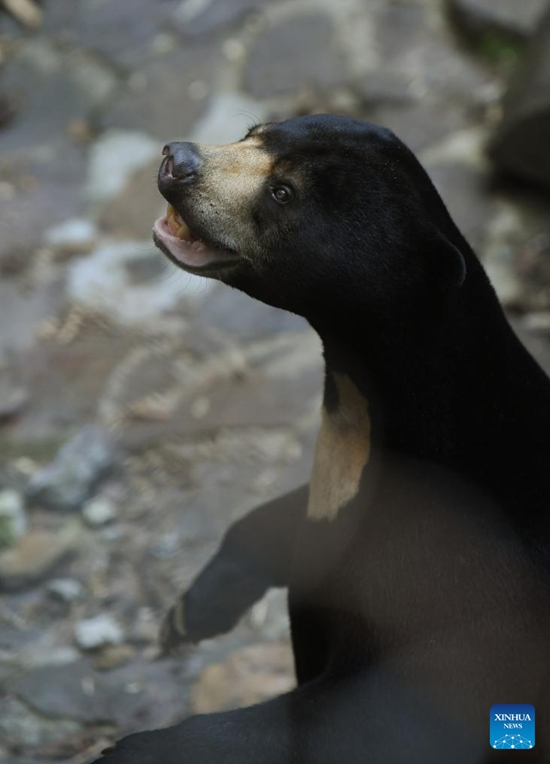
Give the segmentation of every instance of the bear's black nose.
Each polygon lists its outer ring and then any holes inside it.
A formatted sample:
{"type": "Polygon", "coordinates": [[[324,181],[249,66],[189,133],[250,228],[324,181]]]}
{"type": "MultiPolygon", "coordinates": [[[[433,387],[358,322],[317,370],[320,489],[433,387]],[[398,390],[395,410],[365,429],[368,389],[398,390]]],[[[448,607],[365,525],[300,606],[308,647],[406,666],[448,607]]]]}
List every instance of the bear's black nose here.
{"type": "Polygon", "coordinates": [[[202,163],[196,145],[190,142],[170,142],[163,147],[163,154],[166,158],[164,161],[164,172],[175,180],[186,181],[194,179],[197,175],[202,163]]]}

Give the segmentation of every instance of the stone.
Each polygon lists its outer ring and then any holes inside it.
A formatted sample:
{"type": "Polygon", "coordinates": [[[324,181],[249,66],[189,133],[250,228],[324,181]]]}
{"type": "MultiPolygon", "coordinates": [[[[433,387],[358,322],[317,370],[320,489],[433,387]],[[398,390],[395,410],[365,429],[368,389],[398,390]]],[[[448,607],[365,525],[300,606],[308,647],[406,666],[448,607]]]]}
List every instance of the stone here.
{"type": "Polygon", "coordinates": [[[490,202],[488,191],[489,182],[485,173],[466,164],[456,161],[441,162],[429,164],[427,168],[430,176],[456,223],[475,251],[480,251],[484,242],[490,202]]]}
{"type": "Polygon", "coordinates": [[[123,642],[124,635],[123,630],[116,620],[108,614],[101,614],[91,618],[82,620],[77,622],[74,628],[75,640],[78,646],[84,650],[94,650],[109,645],[117,645],[123,642]]]}
{"type": "Polygon", "coordinates": [[[124,644],[105,646],[94,660],[94,668],[99,671],[108,671],[126,664],[135,657],[136,651],[131,645],[124,644]]]}
{"type": "Polygon", "coordinates": [[[546,0],[523,0],[519,2],[515,0],[463,0],[446,0],[446,4],[450,17],[460,31],[472,41],[477,41],[489,35],[506,37],[515,40],[525,40],[532,35],[542,14],[547,6],[546,0]]]}
{"type": "MultiPolygon", "coordinates": [[[[304,409],[320,390],[321,379],[318,364],[314,363],[309,367],[298,372],[292,378],[271,376],[259,371],[249,374],[243,379],[218,380],[211,390],[205,390],[209,403],[208,411],[195,424],[194,429],[208,430],[214,427],[246,427],[255,426],[268,427],[290,425],[304,413],[304,409]]],[[[191,411],[191,416],[187,413],[188,420],[187,428],[193,428],[193,417],[191,411]]]]}
{"type": "Polygon", "coordinates": [[[76,28],[78,19],[78,15],[81,8],[75,4],[73,0],[42,0],[41,4],[44,9],[43,24],[42,29],[50,34],[59,35],[64,41],[71,42],[75,41],[76,28]]]}
{"type": "Polygon", "coordinates": [[[224,333],[238,337],[242,341],[254,339],[268,335],[292,331],[302,331],[308,327],[305,320],[293,314],[266,305],[236,290],[230,289],[222,285],[217,285],[200,304],[194,316],[194,320],[203,328],[214,328],[224,333]]]}
{"type": "Polygon", "coordinates": [[[524,321],[519,321],[518,319],[511,318],[510,322],[523,344],[527,347],[528,351],[532,354],[548,376],[550,376],[550,345],[547,338],[540,335],[532,331],[528,331],[524,321]]]}
{"type": "Polygon", "coordinates": [[[70,124],[76,120],[87,120],[105,96],[105,88],[90,87],[86,72],[95,65],[88,59],[81,60],[77,54],[68,62],[51,43],[34,38],[17,46],[17,52],[3,69],[3,83],[9,94],[13,92],[18,106],[17,114],[0,133],[0,163],[3,177],[9,178],[13,197],[2,202],[2,239],[0,245],[0,265],[16,261],[23,266],[27,264],[33,251],[39,245],[43,230],[81,212],[81,180],[85,164],[85,157],[80,147],[74,145],[67,132],[70,124]]]}
{"type": "Polygon", "coordinates": [[[405,72],[382,69],[371,72],[354,82],[354,88],[364,104],[371,107],[375,107],[381,104],[400,105],[406,105],[415,103],[415,98],[411,81],[405,72]]]}
{"type": "Polygon", "coordinates": [[[502,121],[496,132],[491,148],[491,154],[497,165],[501,170],[534,183],[550,188],[550,145],[548,139],[550,132],[550,7],[540,24],[539,28],[528,49],[524,64],[504,101],[502,121]]]}
{"type": "Polygon", "coordinates": [[[98,482],[114,465],[115,452],[112,442],[105,430],[98,426],[89,425],[84,427],[62,446],[51,464],[37,471],[30,479],[27,493],[30,500],[52,509],[61,510],[72,510],[80,507],[98,482]]]}
{"type": "Polygon", "coordinates": [[[92,668],[87,660],[83,659],[63,666],[50,666],[38,668],[15,679],[8,688],[20,702],[25,703],[31,710],[47,719],[60,720],[64,719],[79,723],[90,724],[113,721],[109,717],[109,710],[107,706],[105,689],[103,685],[97,686],[95,675],[92,668]]]}
{"type": "Polygon", "coordinates": [[[52,596],[64,602],[71,603],[82,599],[84,595],[84,587],[78,580],[70,578],[58,578],[49,582],[47,586],[47,592],[52,596]]]}
{"type": "MultiPolygon", "coordinates": [[[[322,388],[322,369],[321,350],[316,335],[310,330],[271,336],[251,346],[249,356],[239,353],[223,355],[215,360],[194,365],[187,361],[172,370],[180,390],[170,409],[170,416],[156,422],[153,418],[129,420],[121,435],[124,446],[132,449],[160,439],[179,438],[226,428],[282,427],[295,425],[312,404],[317,409],[317,398],[322,388]]],[[[257,442],[251,449],[243,437],[228,450],[235,456],[238,452],[242,459],[248,459],[249,450],[257,456],[258,452],[257,442]]],[[[120,399],[116,404],[127,410],[135,410],[135,404],[129,401],[124,405],[120,399]]]]}
{"type": "Polygon", "coordinates": [[[182,690],[186,670],[175,661],[157,661],[152,663],[136,660],[107,672],[96,672],[87,658],[79,661],[66,666],[46,667],[32,671],[13,680],[9,687],[10,693],[33,712],[49,720],[70,720],[84,725],[105,724],[119,727],[119,735],[127,734],[138,729],[162,727],[180,720],[185,715],[186,705],[182,690]]]}
{"type": "Polygon", "coordinates": [[[66,256],[85,254],[91,250],[96,241],[98,234],[96,225],[90,220],[83,218],[70,218],[57,225],[47,229],[44,234],[43,241],[46,246],[55,250],[59,253],[66,256]]]}
{"type": "Polygon", "coordinates": [[[34,37],[21,42],[3,71],[3,87],[7,93],[15,93],[19,107],[16,118],[7,125],[0,135],[0,157],[4,158],[11,153],[17,153],[23,159],[29,155],[36,160],[44,159],[44,146],[66,144],[66,131],[69,124],[75,120],[86,120],[109,99],[115,86],[115,80],[109,70],[99,64],[96,58],[77,51],[66,55],[50,41],[34,37]]]}
{"type": "Polygon", "coordinates": [[[160,164],[162,146],[156,141],[145,133],[127,130],[107,130],[93,146],[90,151],[86,194],[91,203],[105,203],[118,194],[123,190],[128,180],[135,171],[146,165],[156,156],[160,164]]]}
{"type": "Polygon", "coordinates": [[[199,277],[184,273],[171,264],[154,246],[152,240],[144,241],[126,241],[102,246],[86,257],[71,263],[67,275],[67,294],[71,300],[87,309],[111,317],[115,322],[132,327],[149,325],[153,319],[176,308],[181,303],[202,299],[213,286],[212,282],[199,277]]]}
{"type": "Polygon", "coordinates": [[[496,291],[500,301],[505,308],[516,309],[522,306],[523,286],[519,276],[517,259],[520,248],[524,242],[527,227],[524,219],[516,205],[500,201],[496,205],[487,227],[485,245],[480,253],[485,269],[496,291]]]}
{"type": "Polygon", "coordinates": [[[296,16],[274,24],[261,33],[250,55],[245,76],[245,83],[249,92],[256,98],[265,98],[285,93],[294,93],[299,90],[309,88],[329,89],[344,83],[348,76],[343,55],[339,49],[330,17],[322,13],[310,13],[296,16]]]}
{"type": "Polygon", "coordinates": [[[56,666],[65,666],[75,662],[81,659],[81,652],[76,648],[71,646],[59,647],[53,647],[50,645],[34,645],[19,653],[19,666],[25,670],[56,666]]]}
{"type": "Polygon", "coordinates": [[[0,424],[8,422],[15,418],[23,412],[29,400],[29,394],[26,388],[16,383],[6,374],[0,373],[0,424]]]}
{"type": "MultiPolygon", "coordinates": [[[[84,159],[74,153],[74,147],[60,145],[46,150],[46,160],[33,164],[32,151],[19,166],[33,165],[33,180],[28,186],[19,185],[13,198],[2,202],[2,236],[0,242],[0,273],[3,277],[12,274],[17,274],[30,268],[35,262],[34,255],[42,244],[42,238],[44,230],[63,221],[68,217],[80,214],[82,207],[82,194],[77,175],[77,170],[81,175],[85,172],[84,159]],[[67,170],[64,178],[58,174],[58,168],[64,154],[67,170]]],[[[25,295],[27,301],[39,302],[44,299],[44,294],[25,295]]],[[[12,301],[17,298],[17,291],[11,283],[8,287],[12,293],[12,301]]],[[[1,297],[2,302],[4,311],[4,301],[1,297]]]]}
{"type": "Polygon", "coordinates": [[[421,151],[453,134],[457,130],[465,127],[468,123],[468,113],[460,102],[447,103],[438,99],[424,98],[411,103],[382,103],[372,109],[368,116],[371,121],[388,127],[410,148],[415,152],[421,151]]]}
{"type": "Polygon", "coordinates": [[[208,106],[208,95],[213,88],[213,77],[220,64],[219,44],[197,46],[187,45],[143,64],[132,76],[127,85],[103,116],[102,121],[103,126],[127,131],[134,130],[136,125],[144,132],[158,139],[157,153],[160,161],[160,151],[163,145],[170,140],[188,137],[194,125],[208,106]],[[198,82],[203,84],[205,98],[193,99],[193,85],[198,82]]]}
{"type": "Polygon", "coordinates": [[[224,662],[211,665],[204,669],[191,691],[192,712],[200,714],[226,711],[263,702],[291,690],[295,684],[293,658],[288,643],[272,643],[251,645],[237,650],[224,662]]]}
{"type": "Polygon", "coordinates": [[[25,534],[28,528],[28,521],[25,511],[23,497],[18,491],[7,489],[0,492],[0,548],[11,546],[14,542],[25,534]]]}
{"type": "Polygon", "coordinates": [[[264,640],[266,639],[276,641],[288,641],[290,637],[290,623],[288,611],[288,602],[286,592],[281,589],[269,589],[265,596],[253,606],[249,612],[248,616],[248,620],[252,629],[261,635],[264,640]]]}
{"type": "Polygon", "coordinates": [[[199,143],[212,144],[225,144],[240,140],[246,133],[252,122],[260,123],[268,118],[268,109],[264,103],[239,93],[229,92],[220,92],[211,102],[208,109],[195,126],[191,135],[191,140],[199,143]]]}
{"type": "Polygon", "coordinates": [[[24,535],[9,549],[0,554],[0,590],[13,591],[28,587],[41,581],[70,558],[74,551],[74,543],[67,535],[50,533],[45,531],[33,530],[24,535]]]}
{"type": "MultiPolygon", "coordinates": [[[[408,83],[409,93],[415,100],[433,100],[437,94],[440,105],[458,97],[463,101],[470,102],[477,91],[490,81],[490,75],[482,66],[463,53],[453,41],[446,38],[440,29],[435,25],[430,5],[426,3],[406,2],[388,2],[383,5],[375,16],[375,42],[380,58],[380,69],[387,80],[391,77],[408,83]]],[[[369,77],[365,77],[362,90],[369,88],[369,77]]]]}
{"type": "Polygon", "coordinates": [[[197,3],[196,0],[183,0],[174,15],[174,22],[177,29],[188,36],[197,36],[212,32],[229,24],[236,23],[243,19],[248,13],[261,11],[263,7],[267,5],[268,0],[209,0],[197,3]]]}
{"type": "MultiPolygon", "coordinates": [[[[132,641],[136,643],[156,645],[158,643],[159,629],[158,619],[153,611],[149,608],[145,607],[141,607],[138,611],[136,620],[132,628],[131,637],[132,641]]],[[[169,557],[173,555],[164,553],[164,555],[157,555],[155,556],[169,557]]],[[[154,550],[151,551],[154,556],[154,550]]]]}
{"type": "Polygon", "coordinates": [[[173,22],[173,15],[181,0],[134,0],[130,6],[123,2],[112,3],[107,0],[83,3],[79,6],[76,20],[75,41],[87,48],[95,51],[121,67],[131,69],[141,65],[147,58],[154,45],[154,41],[159,32],[171,29],[173,22]]]}
{"type": "Polygon", "coordinates": [[[88,524],[93,527],[101,526],[114,521],[118,516],[118,509],[115,503],[104,497],[96,497],[86,502],[83,508],[83,517],[88,524]]]}
{"type": "MultiPolygon", "coordinates": [[[[16,698],[0,693],[0,739],[11,748],[17,750],[33,747],[40,748],[65,741],[81,732],[82,726],[77,722],[67,719],[59,719],[53,720],[45,718],[29,709],[27,705],[16,698]]],[[[18,763],[20,759],[15,759],[14,764],[18,763]]]]}
{"type": "Polygon", "coordinates": [[[159,165],[158,156],[148,163],[130,174],[123,189],[103,206],[98,216],[98,223],[103,231],[109,236],[118,239],[136,240],[138,238],[149,241],[148,249],[152,249],[151,230],[154,219],[164,213],[166,209],[166,201],[161,197],[157,184],[157,177],[159,165]]]}

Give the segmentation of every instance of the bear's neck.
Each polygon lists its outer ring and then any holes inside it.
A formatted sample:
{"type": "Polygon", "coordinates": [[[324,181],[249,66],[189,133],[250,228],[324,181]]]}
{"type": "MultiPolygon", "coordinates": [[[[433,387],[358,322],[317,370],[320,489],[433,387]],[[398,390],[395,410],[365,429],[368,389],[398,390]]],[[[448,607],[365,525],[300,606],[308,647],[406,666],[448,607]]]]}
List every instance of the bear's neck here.
{"type": "MultiPolygon", "coordinates": [[[[348,419],[365,422],[365,407],[368,411],[370,449],[389,450],[454,467],[464,468],[465,462],[477,459],[475,449],[484,450],[483,438],[478,438],[477,425],[480,415],[484,422],[481,434],[499,426],[503,413],[511,405],[509,377],[521,378],[524,374],[537,376],[540,371],[514,335],[492,293],[485,295],[486,300],[473,299],[466,293],[448,309],[430,317],[427,313],[419,321],[403,318],[378,321],[372,316],[355,313],[348,321],[341,313],[337,326],[315,326],[323,342],[326,367],[324,413],[332,416],[343,404],[348,419]]],[[[547,383],[539,379],[537,386],[543,396],[547,394],[547,383]]]]}

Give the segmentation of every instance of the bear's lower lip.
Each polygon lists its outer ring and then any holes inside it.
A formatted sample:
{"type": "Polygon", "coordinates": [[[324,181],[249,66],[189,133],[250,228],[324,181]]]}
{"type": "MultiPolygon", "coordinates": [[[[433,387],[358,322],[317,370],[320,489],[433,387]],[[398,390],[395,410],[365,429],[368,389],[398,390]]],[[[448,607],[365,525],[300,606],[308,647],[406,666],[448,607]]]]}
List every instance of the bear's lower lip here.
{"type": "Polygon", "coordinates": [[[183,267],[196,272],[200,270],[213,270],[235,264],[240,258],[238,254],[231,251],[209,247],[204,241],[194,238],[189,228],[173,208],[169,205],[167,215],[156,220],[153,227],[154,239],[161,243],[164,249],[168,251],[174,260],[183,267]]]}

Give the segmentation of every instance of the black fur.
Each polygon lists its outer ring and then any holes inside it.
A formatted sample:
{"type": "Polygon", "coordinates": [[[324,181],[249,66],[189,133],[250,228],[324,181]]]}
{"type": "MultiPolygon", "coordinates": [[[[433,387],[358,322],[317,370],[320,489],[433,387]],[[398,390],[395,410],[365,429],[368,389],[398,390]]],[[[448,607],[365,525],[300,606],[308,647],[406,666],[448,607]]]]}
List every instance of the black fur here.
{"type": "MultiPolygon", "coordinates": [[[[331,521],[306,518],[307,488],[258,509],[230,530],[218,554],[185,596],[189,640],[227,630],[268,585],[287,586],[299,688],[270,702],[234,712],[194,717],[170,729],[130,736],[108,753],[105,764],[364,764],[484,764],[506,758],[550,762],[550,382],[511,331],[481,265],[451,219],[432,183],[410,151],[389,130],[337,116],[313,116],[255,129],[276,163],[250,215],[258,249],[222,279],[261,300],[306,316],[323,341],[326,364],[326,410],[338,409],[335,374],[346,374],[368,402],[372,426],[372,455],[363,473],[359,494],[331,521]],[[489,748],[489,708],[496,703],[532,703],[538,712],[536,749],[507,755],[489,748]],[[288,205],[275,206],[266,191],[271,183],[294,183],[296,196],[288,205]]],[[[186,213],[186,197],[180,195],[177,208],[186,213]]]]}

